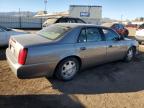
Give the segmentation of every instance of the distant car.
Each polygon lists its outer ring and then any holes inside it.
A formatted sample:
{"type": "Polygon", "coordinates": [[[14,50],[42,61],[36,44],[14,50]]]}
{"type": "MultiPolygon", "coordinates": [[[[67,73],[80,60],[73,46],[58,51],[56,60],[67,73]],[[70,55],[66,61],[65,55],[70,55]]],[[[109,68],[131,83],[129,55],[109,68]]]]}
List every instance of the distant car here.
{"type": "Polygon", "coordinates": [[[138,41],[126,38],[122,39],[118,33],[109,28],[94,25],[86,24],[72,24],[60,23],[51,25],[40,31],[36,34],[28,34],[20,36],[15,36],[11,37],[10,41],[9,46],[6,51],[7,60],[11,68],[16,75],[20,78],[28,78],[44,76],[51,76],[55,75],[58,79],[65,80],[69,80],[73,78],[80,69],[82,69],[104,63],[123,59],[123,60],[127,61],[131,61],[134,57],[137,51],[138,41]]]}
{"type": "Polygon", "coordinates": [[[8,45],[9,39],[11,35],[14,35],[25,34],[25,32],[20,32],[13,29],[8,28],[1,26],[0,27],[0,47],[8,45]]]}
{"type": "Polygon", "coordinates": [[[69,17],[60,17],[56,18],[58,17],[52,17],[54,18],[50,18],[43,23],[43,27],[46,27],[51,24],[58,23],[86,23],[86,22],[79,18],[69,17]]]}
{"type": "Polygon", "coordinates": [[[135,37],[136,39],[139,43],[140,45],[143,41],[144,43],[144,24],[140,25],[136,31],[135,37]]]}
{"type": "Polygon", "coordinates": [[[124,25],[119,23],[105,23],[103,24],[102,25],[102,26],[109,27],[116,31],[119,35],[127,37],[129,34],[128,28],[127,30],[124,25]]]}

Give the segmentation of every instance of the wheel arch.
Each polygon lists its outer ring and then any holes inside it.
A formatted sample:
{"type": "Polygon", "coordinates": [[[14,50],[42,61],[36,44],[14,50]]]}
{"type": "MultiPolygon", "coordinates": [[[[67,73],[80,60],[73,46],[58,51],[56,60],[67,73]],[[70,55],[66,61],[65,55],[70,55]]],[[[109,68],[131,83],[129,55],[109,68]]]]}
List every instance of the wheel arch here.
{"type": "Polygon", "coordinates": [[[75,55],[70,55],[72,56],[68,56],[63,58],[57,63],[55,68],[54,73],[55,74],[57,68],[60,63],[66,59],[71,58],[76,58],[78,60],[79,64],[79,68],[81,69],[82,63],[81,58],[79,56],[75,55]]]}
{"type": "Polygon", "coordinates": [[[134,56],[137,54],[137,46],[133,45],[132,45],[128,47],[128,50],[131,48],[135,49],[134,50],[135,55],[134,56]]]}
{"type": "Polygon", "coordinates": [[[133,48],[136,53],[137,47],[135,45],[131,45],[128,49],[133,48]]]}

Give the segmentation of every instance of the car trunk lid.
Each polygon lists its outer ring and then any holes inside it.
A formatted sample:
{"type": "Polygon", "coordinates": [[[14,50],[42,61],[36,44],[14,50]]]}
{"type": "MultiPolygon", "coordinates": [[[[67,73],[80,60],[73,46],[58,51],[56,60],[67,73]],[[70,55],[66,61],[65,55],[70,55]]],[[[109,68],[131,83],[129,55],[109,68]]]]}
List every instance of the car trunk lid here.
{"type": "Polygon", "coordinates": [[[27,47],[29,46],[41,44],[48,43],[52,42],[52,40],[47,39],[39,35],[35,34],[27,34],[20,36],[20,35],[12,37],[12,39],[21,44],[22,46],[27,47]]]}
{"type": "Polygon", "coordinates": [[[26,34],[22,36],[12,36],[9,41],[9,48],[12,54],[17,61],[18,62],[20,51],[24,49],[25,48],[27,48],[34,45],[38,45],[46,43],[49,43],[53,41],[48,39],[47,39],[41,36],[34,34],[26,34]]]}

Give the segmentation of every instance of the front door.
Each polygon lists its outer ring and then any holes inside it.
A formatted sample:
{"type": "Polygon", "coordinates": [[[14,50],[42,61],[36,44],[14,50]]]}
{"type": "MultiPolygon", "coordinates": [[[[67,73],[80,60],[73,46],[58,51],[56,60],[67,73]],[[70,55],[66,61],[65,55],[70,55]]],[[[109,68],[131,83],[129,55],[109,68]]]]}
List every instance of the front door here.
{"type": "Polygon", "coordinates": [[[103,33],[104,33],[106,39],[107,49],[107,60],[110,61],[118,60],[124,58],[124,57],[126,54],[127,47],[125,43],[124,45],[124,40],[122,39],[120,39],[120,37],[117,33],[110,29],[103,29],[103,33]]]}

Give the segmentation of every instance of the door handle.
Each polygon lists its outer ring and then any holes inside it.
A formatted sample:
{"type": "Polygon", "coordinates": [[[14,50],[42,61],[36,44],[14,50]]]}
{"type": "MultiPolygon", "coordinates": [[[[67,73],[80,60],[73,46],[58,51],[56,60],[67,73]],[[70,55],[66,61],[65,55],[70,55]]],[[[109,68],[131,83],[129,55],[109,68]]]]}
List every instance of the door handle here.
{"type": "Polygon", "coordinates": [[[110,45],[108,47],[110,48],[114,46],[110,45]]]}
{"type": "Polygon", "coordinates": [[[86,47],[81,47],[80,50],[86,50],[86,47]]]}

